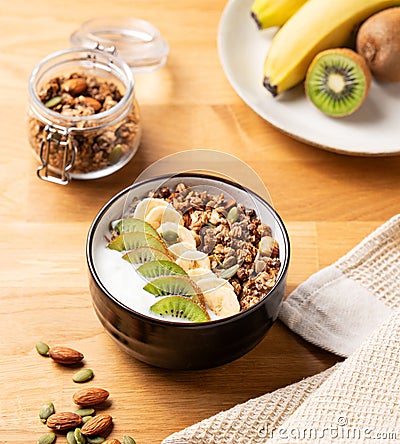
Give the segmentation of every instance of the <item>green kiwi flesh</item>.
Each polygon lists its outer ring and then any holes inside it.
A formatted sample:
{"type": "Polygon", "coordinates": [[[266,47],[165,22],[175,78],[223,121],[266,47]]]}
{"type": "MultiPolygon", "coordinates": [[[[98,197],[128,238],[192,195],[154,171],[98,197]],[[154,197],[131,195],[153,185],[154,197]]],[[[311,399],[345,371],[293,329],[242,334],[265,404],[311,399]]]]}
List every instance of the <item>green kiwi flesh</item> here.
{"type": "Polygon", "coordinates": [[[136,248],[129,251],[122,256],[123,259],[134,264],[141,264],[152,261],[159,261],[161,260],[170,261],[171,257],[166,253],[160,250],[153,248],[149,246],[144,246],[136,248]]]}
{"type": "Polygon", "coordinates": [[[202,295],[201,291],[193,281],[185,276],[175,276],[163,276],[155,279],[150,283],[144,286],[144,290],[156,296],[174,295],[191,296],[195,296],[202,295]]]}
{"type": "Polygon", "coordinates": [[[371,79],[371,75],[364,59],[352,50],[345,48],[339,48],[323,51],[315,57],[308,70],[305,82],[305,87],[307,96],[316,107],[327,115],[334,117],[341,117],[349,115],[356,111],[364,101],[368,93],[371,79]]]}
{"type": "Polygon", "coordinates": [[[153,261],[145,263],[136,269],[144,277],[150,279],[154,279],[163,276],[178,275],[187,276],[187,274],[180,266],[175,263],[171,261],[166,261],[163,260],[159,261],[153,261]]]}
{"type": "Polygon", "coordinates": [[[175,295],[166,297],[158,301],[149,308],[153,313],[172,320],[175,318],[186,319],[192,322],[203,322],[211,320],[208,313],[199,305],[194,301],[183,296],[177,296],[175,295]]]}
{"type": "Polygon", "coordinates": [[[130,217],[126,218],[120,220],[113,228],[117,235],[124,233],[131,232],[139,231],[148,233],[156,237],[160,237],[157,232],[148,222],[137,218],[130,217]]]}
{"type": "Polygon", "coordinates": [[[159,250],[165,252],[167,251],[165,245],[161,239],[150,234],[145,232],[136,231],[132,232],[128,232],[121,234],[116,237],[108,244],[108,248],[119,251],[126,251],[134,249],[139,247],[148,246],[159,250]]]}

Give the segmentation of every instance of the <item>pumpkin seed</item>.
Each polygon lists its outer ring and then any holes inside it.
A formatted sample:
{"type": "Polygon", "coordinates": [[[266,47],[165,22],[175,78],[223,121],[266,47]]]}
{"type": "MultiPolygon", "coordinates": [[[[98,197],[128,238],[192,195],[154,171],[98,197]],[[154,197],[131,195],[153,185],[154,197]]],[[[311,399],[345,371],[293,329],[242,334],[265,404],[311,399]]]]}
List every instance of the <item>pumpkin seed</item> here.
{"type": "Polygon", "coordinates": [[[51,432],[43,435],[38,439],[37,444],[51,444],[55,441],[56,437],[57,436],[53,433],[51,432]]]}
{"type": "Polygon", "coordinates": [[[48,402],[41,407],[39,413],[39,417],[42,422],[45,423],[50,416],[55,413],[55,410],[54,405],[52,402],[48,402]]]}
{"type": "Polygon", "coordinates": [[[38,353],[43,356],[49,356],[49,346],[45,343],[40,341],[36,343],[36,346],[35,346],[38,353]]]}
{"type": "Polygon", "coordinates": [[[80,383],[86,382],[92,379],[94,376],[93,370],[89,369],[83,369],[77,372],[72,376],[72,380],[75,382],[80,383]]]}
{"type": "Polygon", "coordinates": [[[62,97],[60,96],[56,96],[48,100],[45,104],[46,107],[48,108],[52,108],[56,106],[61,103],[62,99],[62,97]]]}
{"type": "Polygon", "coordinates": [[[112,165],[116,164],[120,159],[122,154],[122,147],[120,144],[116,144],[110,153],[109,158],[109,163],[112,165]]]}
{"type": "Polygon", "coordinates": [[[136,442],[132,437],[125,435],[123,438],[123,444],[136,444],[136,442]]]}
{"type": "Polygon", "coordinates": [[[100,444],[104,442],[105,440],[106,439],[100,436],[93,436],[91,437],[87,437],[87,442],[90,444],[100,444]]]}
{"type": "Polygon", "coordinates": [[[87,416],[92,415],[96,412],[95,411],[93,408],[83,408],[76,410],[74,413],[78,414],[79,416],[83,417],[87,416]]]}
{"type": "Polygon", "coordinates": [[[89,415],[85,416],[83,416],[82,419],[83,424],[84,424],[93,418],[93,416],[89,415]]]}
{"type": "Polygon", "coordinates": [[[77,440],[76,442],[74,431],[69,431],[66,436],[67,443],[70,444],[77,444],[77,440]]]}
{"type": "Polygon", "coordinates": [[[235,275],[239,268],[239,265],[237,264],[234,265],[222,271],[219,277],[223,279],[228,279],[235,275]]]}
{"type": "Polygon", "coordinates": [[[76,442],[76,444],[86,444],[86,439],[84,435],[82,433],[80,428],[76,428],[74,431],[74,435],[76,442]]]}
{"type": "Polygon", "coordinates": [[[227,219],[230,223],[234,223],[238,218],[239,213],[238,212],[238,208],[235,206],[229,210],[227,217],[227,219]]]}

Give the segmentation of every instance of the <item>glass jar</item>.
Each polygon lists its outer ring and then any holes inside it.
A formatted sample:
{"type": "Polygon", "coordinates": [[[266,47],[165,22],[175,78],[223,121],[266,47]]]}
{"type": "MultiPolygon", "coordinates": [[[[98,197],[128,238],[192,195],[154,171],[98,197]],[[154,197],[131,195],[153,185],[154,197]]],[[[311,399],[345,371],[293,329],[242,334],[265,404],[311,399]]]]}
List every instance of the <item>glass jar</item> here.
{"type": "Polygon", "coordinates": [[[41,164],[36,171],[39,178],[55,183],[66,184],[72,179],[93,179],[103,177],[118,170],[131,160],[139,147],[142,130],[139,107],[135,99],[133,69],[132,62],[129,66],[122,58],[116,55],[116,40],[108,41],[101,35],[92,31],[101,23],[101,28],[106,35],[116,36],[115,29],[119,25],[118,35],[126,48],[127,39],[132,38],[132,28],[136,31],[135,43],[137,48],[141,49],[140,57],[132,58],[141,71],[161,66],[165,61],[168,46],[164,45],[158,65],[152,59],[146,66],[146,39],[138,46],[137,32],[138,27],[146,25],[146,31],[159,32],[146,21],[130,19],[130,30],[126,20],[107,26],[97,20],[87,22],[70,38],[74,42],[79,42],[92,48],[79,47],[54,53],[41,61],[33,70],[29,82],[28,139],[35,155],[41,164]],[[99,42],[92,44],[95,37],[99,42]]]}

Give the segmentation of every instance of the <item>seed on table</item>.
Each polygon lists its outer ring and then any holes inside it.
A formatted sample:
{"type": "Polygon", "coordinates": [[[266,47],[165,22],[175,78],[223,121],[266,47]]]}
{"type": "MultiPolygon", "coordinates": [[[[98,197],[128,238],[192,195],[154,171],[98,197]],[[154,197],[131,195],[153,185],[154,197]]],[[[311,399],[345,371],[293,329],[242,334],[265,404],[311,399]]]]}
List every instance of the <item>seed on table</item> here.
{"type": "Polygon", "coordinates": [[[73,431],[69,431],[66,436],[66,440],[68,444],[77,444],[75,437],[74,431],[72,430],[73,431]]]}
{"type": "Polygon", "coordinates": [[[45,423],[50,416],[55,413],[55,410],[54,405],[52,402],[48,402],[41,407],[39,413],[39,417],[42,422],[45,423]]]}
{"type": "Polygon", "coordinates": [[[76,428],[74,431],[74,435],[76,442],[76,444],[86,444],[86,439],[84,435],[82,433],[80,428],[76,428]]]}
{"type": "Polygon", "coordinates": [[[106,439],[100,436],[93,436],[91,437],[87,437],[87,440],[88,444],[102,444],[105,440],[106,439]]]}
{"type": "Polygon", "coordinates": [[[51,432],[43,435],[38,439],[37,444],[51,444],[55,441],[56,437],[57,436],[53,433],[51,432]]]}
{"type": "Polygon", "coordinates": [[[87,416],[83,416],[82,419],[83,424],[84,424],[93,418],[93,416],[89,415],[87,416]]]}
{"type": "Polygon", "coordinates": [[[136,441],[131,437],[127,435],[126,434],[123,438],[123,444],[136,444],[136,441]]]}
{"type": "Polygon", "coordinates": [[[49,356],[49,351],[50,347],[45,343],[40,341],[36,343],[36,346],[35,346],[38,353],[43,356],[49,356]]]}
{"type": "Polygon", "coordinates": [[[77,372],[72,376],[72,380],[75,382],[80,383],[86,382],[90,380],[94,377],[94,373],[93,370],[89,369],[82,369],[77,372]]]}
{"type": "Polygon", "coordinates": [[[74,412],[82,417],[83,417],[87,416],[92,415],[96,412],[95,411],[93,408],[82,408],[77,410],[74,412]]]}

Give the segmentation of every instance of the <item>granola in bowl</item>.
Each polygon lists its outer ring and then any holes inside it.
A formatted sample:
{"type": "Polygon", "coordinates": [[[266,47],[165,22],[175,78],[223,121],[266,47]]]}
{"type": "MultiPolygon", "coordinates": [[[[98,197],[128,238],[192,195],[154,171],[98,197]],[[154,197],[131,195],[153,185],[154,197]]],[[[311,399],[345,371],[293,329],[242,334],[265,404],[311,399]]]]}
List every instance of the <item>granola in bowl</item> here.
{"type": "MultiPolygon", "coordinates": [[[[136,292],[136,297],[127,298],[123,303],[147,315],[173,321],[200,322],[219,319],[237,314],[250,308],[266,297],[275,284],[281,267],[278,241],[273,237],[271,227],[261,222],[255,209],[247,207],[223,193],[189,186],[182,181],[173,187],[163,186],[150,192],[146,198],[133,200],[123,218],[113,221],[107,241],[108,254],[113,255],[114,265],[124,263],[124,272],[132,275],[143,291],[136,292]]],[[[111,279],[120,280],[114,268],[111,279]]]]}

